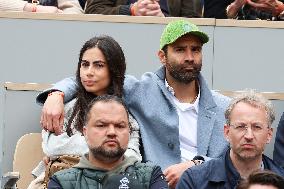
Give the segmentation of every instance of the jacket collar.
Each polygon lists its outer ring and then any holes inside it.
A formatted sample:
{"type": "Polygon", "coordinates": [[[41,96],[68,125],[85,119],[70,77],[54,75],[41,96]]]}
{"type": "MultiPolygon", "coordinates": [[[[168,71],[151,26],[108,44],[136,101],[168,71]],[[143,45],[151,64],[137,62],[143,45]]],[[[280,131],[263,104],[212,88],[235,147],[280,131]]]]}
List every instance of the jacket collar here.
{"type": "Polygon", "coordinates": [[[97,171],[97,170],[104,171],[113,172],[117,172],[119,170],[124,170],[131,165],[138,161],[137,160],[136,158],[132,156],[128,157],[125,156],[125,159],[118,165],[112,170],[110,171],[100,168],[97,167],[90,163],[88,159],[88,153],[81,157],[79,163],[74,166],[74,167],[84,169],[89,169],[97,171]]]}
{"type": "MultiPolygon", "coordinates": [[[[211,109],[217,106],[213,98],[209,88],[205,80],[201,74],[199,74],[198,79],[200,90],[200,105],[202,106],[206,109],[211,109]]],[[[161,84],[165,85],[164,81],[166,76],[166,73],[165,75],[166,70],[164,66],[161,66],[155,73],[158,77],[160,81],[158,82],[161,84]]]]}
{"type": "MultiPolygon", "coordinates": [[[[228,148],[227,152],[223,154],[220,158],[210,160],[209,162],[205,162],[210,164],[210,172],[209,170],[207,176],[206,180],[207,180],[210,182],[218,183],[223,182],[224,184],[223,188],[229,189],[231,187],[229,183],[227,174],[228,168],[229,167],[225,164],[231,163],[231,166],[233,166],[231,161],[229,158],[229,154],[230,148],[228,148]],[[228,162],[229,159],[230,162],[228,162]]],[[[282,176],[284,175],[284,169],[283,169],[280,167],[275,165],[275,164],[271,159],[264,155],[263,154],[262,159],[264,163],[264,168],[268,170],[270,170],[282,176]]],[[[238,171],[233,167],[235,173],[236,172],[238,171]]],[[[232,167],[231,168],[228,169],[231,169],[232,167]]]]}
{"type": "MultiPolygon", "coordinates": [[[[210,146],[210,141],[211,137],[207,137],[212,135],[213,130],[215,121],[216,121],[216,116],[217,106],[215,102],[210,89],[209,89],[205,80],[201,74],[199,74],[198,79],[200,91],[200,97],[198,106],[198,131],[197,144],[198,154],[203,155],[207,155],[209,144],[210,146]]],[[[173,104],[170,94],[165,85],[165,79],[166,75],[165,72],[165,67],[161,66],[155,73],[157,77],[157,82],[166,98],[168,100],[173,104]]]]}
{"type": "MultiPolygon", "coordinates": [[[[228,148],[226,152],[219,158],[213,159],[208,162],[209,163],[211,167],[210,168],[211,171],[208,171],[207,180],[211,182],[217,182],[215,183],[221,182],[225,182],[227,186],[228,187],[229,187],[228,182],[228,178],[227,173],[228,169],[232,169],[231,171],[235,172],[234,174],[238,173],[236,169],[234,168],[232,163],[229,157],[230,148],[228,148]],[[227,165],[230,164],[232,165],[227,165]]],[[[262,155],[262,160],[264,165],[264,169],[273,171],[281,176],[283,176],[284,174],[284,169],[279,166],[278,166],[268,157],[264,155],[262,155]]]]}
{"type": "Polygon", "coordinates": [[[216,182],[226,182],[227,180],[226,172],[225,159],[225,154],[219,158],[211,160],[209,160],[215,163],[212,163],[210,169],[212,171],[208,171],[208,175],[207,178],[209,181],[216,182]]]}
{"type": "Polygon", "coordinates": [[[134,157],[126,157],[125,155],[125,159],[117,166],[112,170],[109,171],[104,169],[99,168],[90,163],[88,159],[88,154],[85,154],[85,155],[81,157],[79,163],[74,166],[74,168],[77,168],[82,169],[82,174],[85,176],[93,179],[100,183],[101,183],[105,182],[108,177],[113,175],[125,172],[127,168],[131,165],[134,165],[137,161],[138,160],[134,157]]]}
{"type": "Polygon", "coordinates": [[[202,75],[200,74],[198,78],[200,87],[200,99],[199,104],[198,123],[197,121],[198,127],[198,135],[197,140],[198,154],[203,155],[207,155],[210,144],[211,136],[212,135],[214,126],[217,120],[217,110],[218,112],[217,106],[212,95],[211,91],[208,87],[206,82],[202,75]]]}
{"type": "Polygon", "coordinates": [[[224,154],[220,157],[215,159],[210,160],[208,163],[210,167],[207,176],[206,181],[207,179],[209,183],[211,183],[210,185],[222,186],[222,188],[227,189],[232,189],[232,187],[230,185],[227,174],[227,165],[225,165],[229,162],[227,162],[226,157],[229,151],[229,148],[226,153],[222,153],[224,154]]]}

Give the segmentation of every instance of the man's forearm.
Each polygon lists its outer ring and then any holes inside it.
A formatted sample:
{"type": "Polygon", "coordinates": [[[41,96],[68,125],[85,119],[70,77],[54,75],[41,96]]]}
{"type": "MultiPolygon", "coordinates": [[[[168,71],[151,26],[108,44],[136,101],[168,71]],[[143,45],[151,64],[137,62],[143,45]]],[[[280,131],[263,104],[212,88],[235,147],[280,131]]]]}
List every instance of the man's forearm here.
{"type": "Polygon", "coordinates": [[[75,77],[68,77],[70,78],[66,78],[58,82],[50,89],[46,90],[39,94],[36,98],[36,102],[39,104],[44,104],[45,101],[47,97],[50,92],[58,90],[63,92],[65,96],[64,97],[64,103],[68,102],[74,98],[76,93],[77,85],[75,77]]]}
{"type": "Polygon", "coordinates": [[[236,18],[237,15],[239,11],[242,7],[243,5],[239,3],[234,2],[230,4],[226,9],[227,18],[236,18]]]}
{"type": "Polygon", "coordinates": [[[96,14],[113,15],[130,15],[130,5],[115,5],[114,1],[108,0],[87,0],[86,4],[86,8],[85,13],[88,14],[96,14]]]}

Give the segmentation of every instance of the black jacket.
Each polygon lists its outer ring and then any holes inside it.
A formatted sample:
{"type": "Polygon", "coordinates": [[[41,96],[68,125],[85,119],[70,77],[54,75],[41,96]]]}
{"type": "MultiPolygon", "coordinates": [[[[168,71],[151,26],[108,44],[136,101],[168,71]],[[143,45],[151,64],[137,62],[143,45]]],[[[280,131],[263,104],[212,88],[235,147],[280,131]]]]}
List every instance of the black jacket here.
{"type": "Polygon", "coordinates": [[[284,167],[284,113],[283,113],[279,123],[278,126],[276,134],[275,142],[274,147],[273,160],[277,162],[280,166],[284,167]]]}
{"type": "MultiPolygon", "coordinates": [[[[226,156],[229,156],[228,150],[223,156],[217,159],[213,159],[201,165],[190,168],[184,172],[176,188],[177,189],[216,189],[220,188],[225,189],[232,189],[229,182],[227,175],[227,169],[226,169],[228,166],[226,160],[226,156]]],[[[263,155],[263,161],[264,169],[269,170],[270,170],[281,176],[284,176],[284,170],[269,158],[267,156],[263,155]]],[[[239,181],[235,181],[236,184],[239,181]]]]}

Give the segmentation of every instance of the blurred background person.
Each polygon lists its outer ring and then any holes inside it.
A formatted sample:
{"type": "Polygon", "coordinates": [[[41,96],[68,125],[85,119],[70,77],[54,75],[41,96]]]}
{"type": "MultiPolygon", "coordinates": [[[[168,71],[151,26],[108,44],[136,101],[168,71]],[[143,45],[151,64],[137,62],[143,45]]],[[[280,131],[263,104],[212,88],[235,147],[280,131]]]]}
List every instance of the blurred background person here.
{"type": "Polygon", "coordinates": [[[201,17],[201,8],[196,8],[195,7],[194,0],[114,0],[87,0],[86,5],[85,14],[95,14],[116,15],[120,15],[143,16],[158,16],[162,17],[166,16],[181,17],[201,17]],[[195,9],[199,9],[200,10],[195,10],[195,9]]]}
{"type": "Polygon", "coordinates": [[[209,18],[225,19],[227,18],[245,20],[254,20],[258,19],[267,20],[282,20],[283,10],[284,12],[284,7],[283,0],[204,0],[204,17],[209,18]]]}
{"type": "Polygon", "coordinates": [[[63,13],[78,14],[83,13],[83,10],[78,0],[49,0],[33,1],[13,0],[0,0],[0,11],[18,11],[31,12],[52,13],[63,13]]]}

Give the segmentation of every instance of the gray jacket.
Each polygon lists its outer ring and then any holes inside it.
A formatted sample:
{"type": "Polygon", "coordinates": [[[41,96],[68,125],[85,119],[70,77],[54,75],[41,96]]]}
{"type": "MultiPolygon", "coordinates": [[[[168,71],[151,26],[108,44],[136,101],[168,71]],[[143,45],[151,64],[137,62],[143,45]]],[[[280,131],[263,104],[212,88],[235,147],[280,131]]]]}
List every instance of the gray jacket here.
{"type": "MultiPolygon", "coordinates": [[[[140,131],[142,140],[142,144],[144,148],[144,156],[146,160],[150,160],[159,165],[164,169],[170,166],[181,162],[181,155],[179,139],[179,117],[174,103],[172,100],[171,95],[165,85],[165,68],[162,67],[154,73],[145,73],[139,81],[133,77],[129,77],[125,80],[124,91],[125,100],[130,110],[140,126],[140,131]]],[[[197,126],[198,130],[197,137],[197,147],[198,155],[214,158],[220,156],[227,146],[227,143],[223,135],[223,127],[225,122],[224,111],[230,99],[218,93],[210,91],[203,77],[200,75],[198,79],[200,86],[200,96],[197,126]]]]}
{"type": "MultiPolygon", "coordinates": [[[[124,98],[130,111],[139,125],[143,148],[142,155],[144,160],[151,161],[159,165],[164,169],[170,166],[181,162],[181,155],[179,139],[179,121],[177,111],[168,91],[165,86],[165,69],[163,66],[154,73],[152,72],[145,73],[140,80],[130,76],[126,77],[124,85],[124,98]]],[[[201,74],[198,79],[200,86],[200,94],[198,118],[197,145],[198,155],[206,156],[212,158],[219,157],[228,145],[223,135],[223,127],[225,122],[224,113],[229,101],[229,98],[210,90],[201,74]]],[[[65,101],[72,100],[76,86],[73,78],[68,78],[56,84],[54,88],[61,90],[65,93],[65,101]]],[[[42,92],[37,98],[37,102],[43,102],[47,96],[47,92],[42,92]]]]}

